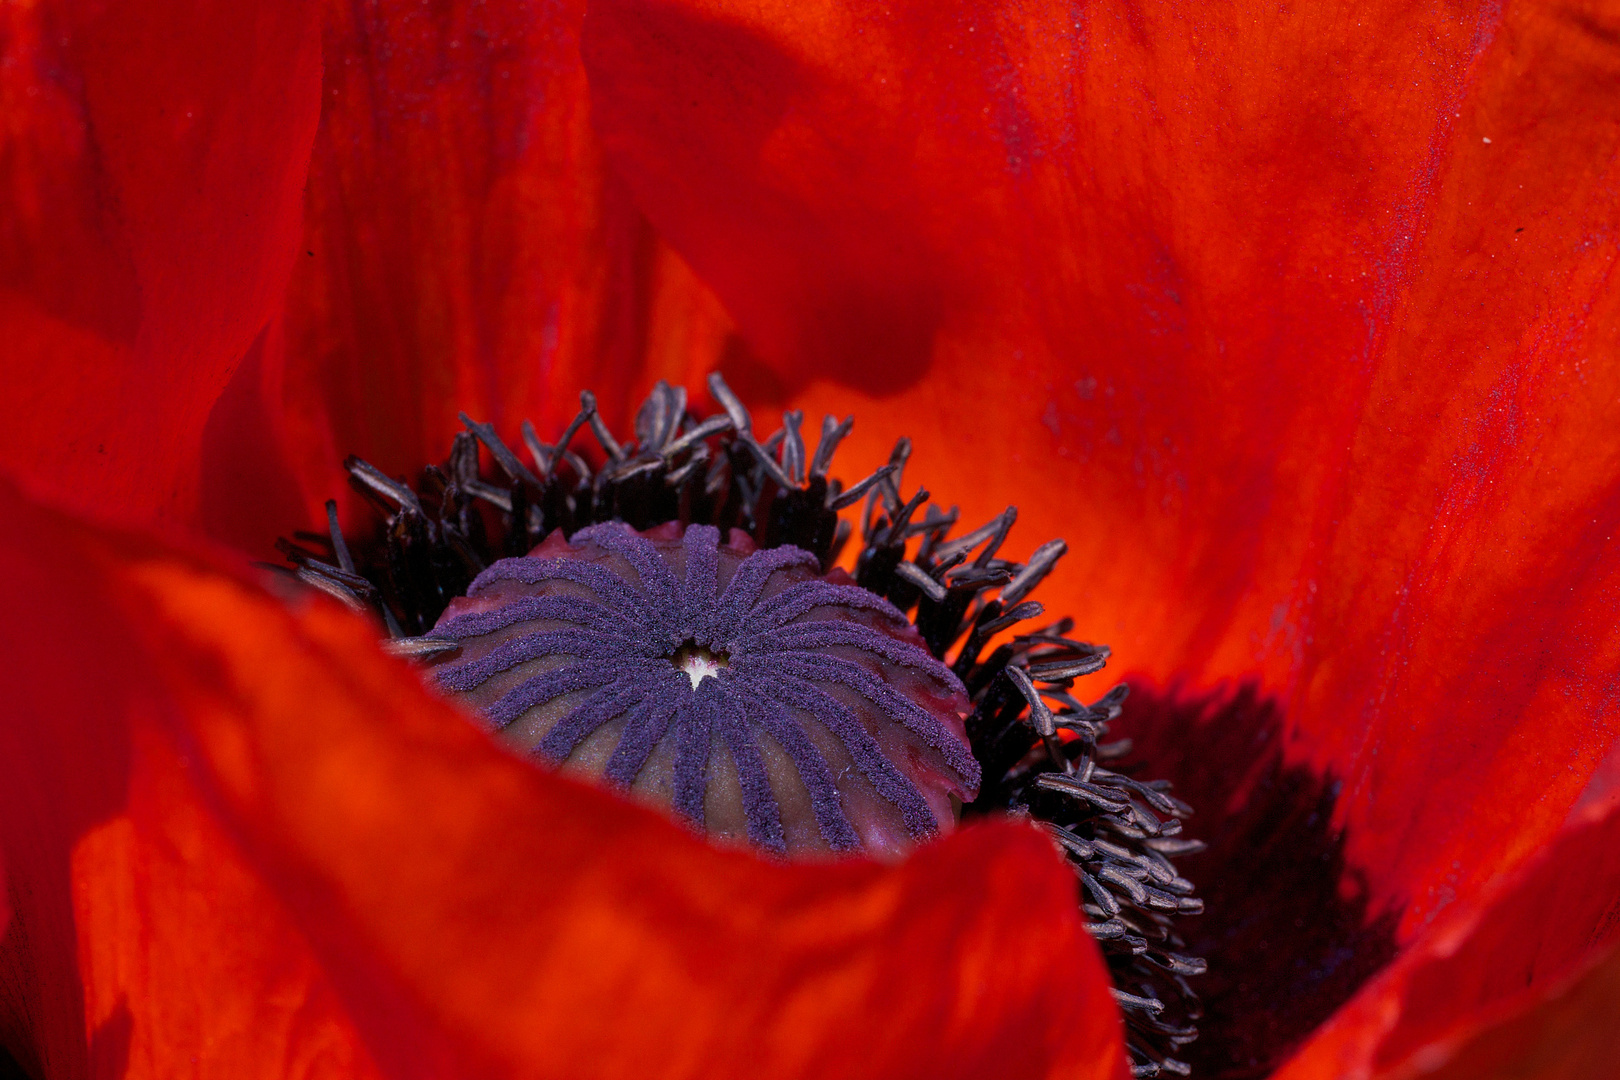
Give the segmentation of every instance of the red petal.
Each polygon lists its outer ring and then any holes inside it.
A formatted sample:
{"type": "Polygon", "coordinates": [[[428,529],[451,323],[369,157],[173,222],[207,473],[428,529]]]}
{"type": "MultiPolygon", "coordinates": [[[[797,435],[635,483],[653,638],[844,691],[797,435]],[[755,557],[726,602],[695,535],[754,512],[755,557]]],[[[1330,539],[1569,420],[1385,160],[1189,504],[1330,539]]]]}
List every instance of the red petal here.
{"type": "Polygon", "coordinates": [[[1056,534],[1072,546],[1063,575],[1041,600],[1083,617],[1085,632],[1115,643],[1125,668],[1211,687],[1222,677],[1258,678],[1286,709],[1292,752],[1345,781],[1338,816],[1381,904],[1410,901],[1406,930],[1548,840],[1612,741],[1612,725],[1592,714],[1620,657],[1613,533],[1620,520],[1611,433],[1620,425],[1620,368],[1600,361],[1616,349],[1615,63],[1599,9],[1374,5],[1343,9],[1230,4],[1171,7],[903,3],[892,7],[605,0],[591,11],[586,46],[602,137],[654,220],[717,288],[777,372],[835,377],[854,389],[816,386],[793,403],[861,417],[845,466],[854,473],[878,461],[900,429],[917,441],[915,477],[974,521],[1019,501],[1022,551],[1056,534]]]}
{"type": "MultiPolygon", "coordinates": [[[[1530,1076],[1540,1080],[1587,1080],[1613,1074],[1615,1050],[1613,1020],[1620,1008],[1620,950],[1611,948],[1604,959],[1565,991],[1523,1013],[1514,1015],[1471,1035],[1459,1046],[1447,1049],[1449,1056],[1444,1066],[1426,1074],[1431,1080],[1517,1080],[1530,1076]]],[[[1425,1068],[1433,1064],[1434,1057],[1425,1057],[1419,1064],[1425,1068]]]]}
{"type": "Polygon", "coordinates": [[[317,110],[319,49],[310,5],[239,2],[200,12],[196,4],[162,1],[137,5],[103,3],[7,5],[0,15],[0,109],[8,119],[0,140],[0,326],[9,358],[0,377],[7,417],[0,427],[0,465],[55,499],[101,514],[147,520],[160,516],[188,518],[194,509],[202,432],[213,402],[279,302],[298,236],[300,192],[317,110]]]}
{"type": "Polygon", "coordinates": [[[1449,1061],[1446,1077],[1606,1076],[1613,1066],[1613,1017],[1620,1002],[1620,921],[1615,920],[1620,889],[1620,810],[1612,804],[1585,811],[1548,849],[1517,874],[1491,884],[1473,903],[1456,905],[1437,919],[1431,930],[1346,1006],[1276,1077],[1280,1080],[1357,1076],[1402,1077],[1425,1074],[1449,1061]],[[1605,1066],[1585,1073],[1570,1070],[1584,1058],[1605,1066]]]}
{"type": "Polygon", "coordinates": [[[410,0],[366,5],[327,5],[326,93],[308,191],[306,236],[293,281],[285,387],[289,445],[313,505],[344,488],[340,463],[353,452],[391,473],[410,473],[446,456],[462,410],[516,440],[519,420],[530,418],[551,438],[578,410],[578,390],[595,387],[614,423],[629,419],[624,406],[659,373],[682,379],[711,364],[730,327],[711,295],[660,241],[604,166],[590,126],[577,40],[583,0],[490,4],[459,0],[427,8],[410,0]]]}
{"type": "Polygon", "coordinates": [[[38,613],[6,624],[6,654],[29,673],[12,708],[32,722],[1,727],[0,834],[26,934],[9,936],[0,961],[0,1033],[49,1075],[80,1071],[86,1054],[128,1058],[132,1077],[201,1056],[204,1072],[277,1076],[314,1061],[346,1076],[378,1064],[386,1075],[643,1076],[701,1071],[717,1077],[1125,1076],[1117,1017],[1100,957],[1080,927],[1072,877],[1041,834],[1015,823],[964,830],[895,867],[859,862],[785,866],[710,847],[661,815],[513,759],[422,685],[413,669],[379,655],[370,628],[320,601],[295,612],[233,577],[136,537],[101,536],[0,492],[8,529],[0,544],[6,610],[38,613]]]}
{"type": "MultiPolygon", "coordinates": [[[[270,556],[274,539],[310,523],[310,512],[284,449],[289,427],[281,410],[283,391],[279,358],[283,340],[280,325],[274,324],[257,338],[209,414],[203,437],[197,528],[212,538],[259,557],[270,556]]],[[[314,518],[325,531],[325,513],[317,506],[314,518]]]]}
{"type": "Polygon", "coordinates": [[[305,1069],[370,1076],[366,1052],[301,932],[211,807],[208,782],[168,715],[174,710],[128,620],[113,610],[122,566],[108,539],[139,560],[164,557],[136,538],[101,538],[25,503],[6,485],[0,498],[8,528],[0,546],[0,588],[10,617],[0,635],[16,672],[0,737],[0,836],[16,918],[0,949],[0,1040],[35,1076],[169,1077],[188,1064],[199,1075],[283,1077],[305,1069]]]}
{"type": "MultiPolygon", "coordinates": [[[[592,9],[585,46],[604,143],[655,221],[718,290],[763,357],[785,376],[830,375],[848,388],[811,384],[791,404],[861,417],[844,463],[855,475],[879,461],[900,429],[917,442],[912,476],[976,522],[1018,501],[1022,550],[1061,534],[1072,554],[1041,600],[1116,647],[1122,666],[1201,698],[1229,679],[1253,682],[1256,721],[1275,708],[1287,759],[1336,801],[1350,860],[1336,891],[1371,894],[1293,919],[1283,877],[1225,889],[1260,901],[1239,914],[1252,926],[1282,927],[1253,971],[1227,966],[1232,983],[1290,966],[1327,980],[1382,959],[1382,913],[1401,912],[1400,941],[1410,944],[1447,905],[1468,912],[1492,880],[1550,841],[1614,744],[1611,673],[1620,665],[1619,487],[1620,367],[1603,361],[1620,349],[1615,28],[1606,9],[1376,4],[1341,9],[1255,5],[804,5],[604,0],[592,9]],[[1315,918],[1343,948],[1311,954],[1315,918]],[[875,333],[871,297],[891,327],[875,333]]],[[[1243,759],[1210,759],[1208,726],[1181,733],[1187,759],[1225,789],[1193,828],[1219,842],[1241,825],[1256,774],[1243,759]]],[[[1307,865],[1282,842],[1189,874],[1307,865]]],[[[1437,1007],[1460,1021],[1470,1006],[1443,995],[1437,1007]]],[[[1297,1008],[1274,988],[1265,1017],[1297,1008]]],[[[1590,922],[1568,928],[1575,955],[1590,922]]]]}

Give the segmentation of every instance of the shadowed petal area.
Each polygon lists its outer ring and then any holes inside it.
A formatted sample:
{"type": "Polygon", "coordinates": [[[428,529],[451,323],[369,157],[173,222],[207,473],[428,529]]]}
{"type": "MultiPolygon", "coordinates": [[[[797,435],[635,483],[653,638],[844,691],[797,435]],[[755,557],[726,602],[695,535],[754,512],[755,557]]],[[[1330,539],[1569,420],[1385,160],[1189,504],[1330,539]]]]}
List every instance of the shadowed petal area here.
{"type": "MultiPolygon", "coordinates": [[[[1113,643],[1123,668],[1196,689],[1247,676],[1280,708],[1284,762],[1342,782],[1331,816],[1373,911],[1399,910],[1399,943],[1552,840],[1615,740],[1613,673],[1619,666],[1620,395],[1617,161],[1620,144],[1620,31],[1603,5],[1376,3],[1347,8],[1247,4],[802,4],[599,0],[588,18],[585,49],[603,141],[658,225],[719,291],[796,407],[906,417],[917,479],[981,521],[1017,498],[1025,537],[1064,536],[1071,551],[1042,600],[1083,617],[1086,632],[1113,643]],[[849,365],[828,344],[861,334],[869,315],[815,284],[875,274],[914,341],[849,365]]],[[[853,436],[851,460],[882,461],[888,434],[864,427],[853,436]]]]}
{"type": "Polygon", "coordinates": [[[1209,960],[1209,971],[1197,984],[1204,1011],[1200,1039],[1182,1051],[1199,1078],[1230,1080],[1267,1077],[1374,974],[1396,955],[1397,912],[1370,907],[1365,875],[1345,862],[1346,839],[1331,817],[1339,787],[1336,779],[1284,758],[1285,723],[1278,704],[1248,683],[1199,694],[1138,679],[1116,729],[1133,741],[1129,761],[1173,781],[1175,794],[1196,808],[1186,832],[1210,845],[1178,864],[1206,901],[1204,911],[1186,927],[1190,951],[1209,960]]]}
{"type": "Polygon", "coordinates": [[[313,4],[235,2],[203,11],[195,4],[161,0],[151,4],[79,3],[6,4],[0,17],[0,226],[0,331],[10,360],[0,368],[7,422],[0,426],[0,464],[52,499],[106,516],[135,520],[190,519],[197,499],[199,449],[209,413],[233,371],[280,304],[300,230],[301,193],[318,109],[319,43],[313,4]]]}
{"type": "Polygon", "coordinates": [[[1399,1077],[1425,1073],[1449,1062],[1439,1075],[1481,1077],[1607,1075],[1613,1068],[1613,1020],[1620,1005],[1613,950],[1620,939],[1620,805],[1610,800],[1580,810],[1556,840],[1519,870],[1445,910],[1422,936],[1322,1029],[1277,1075],[1279,1080],[1311,1080],[1355,1076],[1399,1077]],[[1573,1071],[1583,1061],[1602,1062],[1605,1067],[1584,1073],[1573,1071]]]}
{"type": "Polygon", "coordinates": [[[318,521],[320,504],[343,486],[333,464],[358,453],[391,474],[410,473],[442,454],[463,409],[515,438],[518,421],[531,418],[548,438],[573,418],[578,388],[597,387],[609,423],[623,428],[631,403],[661,374],[692,384],[715,362],[731,326],[711,294],[653,232],[621,184],[608,175],[592,130],[578,45],[581,0],[340,3],[323,3],[325,88],[306,198],[305,233],[293,279],[276,413],[285,408],[283,437],[318,521]]]}
{"type": "Polygon", "coordinates": [[[7,872],[38,884],[15,903],[29,935],[8,934],[0,975],[12,986],[26,965],[56,974],[35,991],[58,1004],[6,1017],[8,1043],[66,1056],[51,1076],[103,1050],[83,1042],[86,1023],[133,1063],[208,1037],[208,1020],[294,1005],[333,1042],[318,1052],[302,1028],[283,1044],[343,1075],[365,1071],[368,1054],[383,1074],[590,1077],[1124,1077],[1124,1056],[1104,967],[1078,921],[1072,877],[1039,832],[1014,823],[964,829],[894,868],[859,861],[787,866],[713,848],[656,813],[509,757],[454,708],[428,694],[410,667],[380,656],[370,627],[322,601],[295,611],[230,575],[135,536],[104,536],[33,506],[4,492],[7,609],[42,613],[9,627],[7,653],[41,675],[24,686],[31,726],[7,725],[2,809],[7,872]],[[179,970],[209,989],[197,999],[172,984],[141,985],[143,959],[156,974],[179,970]],[[157,892],[145,893],[151,863],[181,862],[157,892]],[[293,993],[268,993],[269,976],[304,978],[293,993]],[[267,972],[262,964],[274,946],[284,963],[267,972]],[[186,1013],[193,999],[207,1002],[209,1016],[186,1013]],[[190,947],[172,937],[189,917],[190,947]]]}
{"type": "Polygon", "coordinates": [[[1620,939],[1620,769],[1612,757],[1559,834],[1522,868],[1449,904],[1431,924],[1397,947],[1400,910],[1370,906],[1365,873],[1345,861],[1347,837],[1331,822],[1336,779],[1284,761],[1284,725],[1276,704],[1245,685],[1205,695],[1148,687],[1133,695],[1120,731],[1133,737],[1133,756],[1173,779],[1177,793],[1199,807],[1188,832],[1211,840],[1209,850],[1186,859],[1186,871],[1209,903],[1190,929],[1189,944],[1211,962],[1200,988],[1206,1007],[1202,1039],[1185,1051],[1199,1076],[1290,1080],[1416,1076],[1451,1060],[1480,1062],[1486,1045],[1502,1051],[1498,1076],[1541,1076],[1529,1064],[1600,1060],[1573,1018],[1613,1013],[1612,976],[1585,970],[1620,939]],[[1537,1033],[1535,1016],[1574,1041],[1566,1047],[1537,1033]],[[1588,979],[1579,992],[1568,989],[1578,976],[1588,979]]]}

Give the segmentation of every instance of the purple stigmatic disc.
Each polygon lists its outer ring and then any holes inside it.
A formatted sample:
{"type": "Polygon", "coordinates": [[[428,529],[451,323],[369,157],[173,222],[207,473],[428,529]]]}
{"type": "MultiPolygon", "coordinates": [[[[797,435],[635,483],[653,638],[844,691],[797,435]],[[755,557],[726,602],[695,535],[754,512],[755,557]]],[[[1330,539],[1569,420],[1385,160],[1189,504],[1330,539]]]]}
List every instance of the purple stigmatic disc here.
{"type": "Polygon", "coordinates": [[[666,525],[642,534],[614,522],[582,529],[568,541],[557,531],[526,557],[502,559],[478,576],[465,597],[452,602],[431,635],[460,642],[459,655],[434,669],[439,685],[472,703],[504,739],[565,768],[601,777],[673,810],[715,837],[744,839],[776,853],[852,851],[891,856],[954,824],[958,805],[975,797],[981,776],[962,725],[969,704],[960,680],[930,654],[903,614],[838,571],[822,576],[815,557],[789,545],[760,551],[738,530],[723,544],[715,527],[666,525]]]}

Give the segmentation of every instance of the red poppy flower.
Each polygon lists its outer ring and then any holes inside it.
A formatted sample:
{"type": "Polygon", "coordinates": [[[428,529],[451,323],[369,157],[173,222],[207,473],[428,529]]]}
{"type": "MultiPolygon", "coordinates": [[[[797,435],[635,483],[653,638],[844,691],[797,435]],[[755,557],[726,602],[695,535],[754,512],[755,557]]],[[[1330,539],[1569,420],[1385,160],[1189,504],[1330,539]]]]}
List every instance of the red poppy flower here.
{"type": "Polygon", "coordinates": [[[258,554],[332,493],[334,463],[353,450],[398,473],[442,455],[458,412],[559,427],[585,385],[619,418],[657,376],[684,381],[718,361],[753,406],[858,413],[848,457],[872,462],[908,433],[922,480],[973,518],[1018,502],[1025,546],[1062,534],[1071,552],[1044,599],[1077,615],[1139,689],[1126,716],[1141,753],[1198,807],[1209,1005],[1200,1076],[1603,1076],[1620,992],[1620,775],[1615,748],[1617,421],[1620,27],[1603,7],[1361,5],[1352,12],[1225,5],[831,5],[629,0],[581,4],[184,5],[14,4],[0,11],[1,316],[7,332],[3,588],[13,697],[0,731],[0,1041],[31,1075],[351,1075],[1122,1076],[1127,1066],[1104,970],[1075,910],[1072,879],[1041,836],[1013,822],[966,828],[897,864],[778,865],[705,845],[653,813],[511,760],[378,648],[368,625],[328,604],[272,597],[224,544],[258,554]]]}

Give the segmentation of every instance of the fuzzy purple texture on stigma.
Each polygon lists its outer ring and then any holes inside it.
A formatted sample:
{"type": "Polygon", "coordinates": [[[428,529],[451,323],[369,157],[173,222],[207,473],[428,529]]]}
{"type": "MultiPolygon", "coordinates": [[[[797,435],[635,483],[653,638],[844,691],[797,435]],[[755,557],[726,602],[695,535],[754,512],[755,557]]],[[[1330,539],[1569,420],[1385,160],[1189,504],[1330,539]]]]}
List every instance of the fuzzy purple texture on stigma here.
{"type": "Polygon", "coordinates": [[[716,837],[743,839],[775,852],[861,851],[898,855],[918,840],[953,826],[958,806],[977,793],[980,776],[962,725],[969,701],[956,675],[930,654],[902,612],[837,571],[822,575],[816,557],[789,545],[760,551],[738,530],[724,543],[714,526],[670,524],[644,533],[612,522],[579,530],[569,541],[556,532],[529,555],[492,564],[444,613],[432,635],[460,642],[460,655],[435,669],[441,686],[470,700],[504,738],[548,760],[605,778],[672,809],[716,837]]]}

